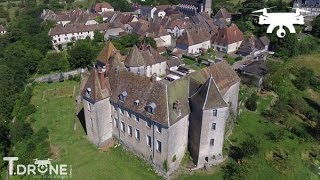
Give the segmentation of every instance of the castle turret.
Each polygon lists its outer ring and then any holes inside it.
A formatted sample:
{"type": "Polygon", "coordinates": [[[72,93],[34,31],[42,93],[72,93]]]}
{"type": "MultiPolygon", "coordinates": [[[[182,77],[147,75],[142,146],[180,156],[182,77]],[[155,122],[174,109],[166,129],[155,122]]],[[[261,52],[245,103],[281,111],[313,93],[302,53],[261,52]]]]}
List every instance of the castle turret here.
{"type": "Polygon", "coordinates": [[[108,143],[112,138],[112,128],[111,109],[110,98],[111,94],[111,90],[108,78],[105,77],[106,73],[106,66],[101,67],[97,67],[92,69],[91,73],[85,86],[82,93],[83,99],[84,110],[87,136],[90,141],[100,147],[103,145],[108,143]]]}
{"type": "Polygon", "coordinates": [[[213,78],[209,77],[207,81],[201,86],[195,94],[190,97],[191,107],[192,111],[190,115],[189,142],[190,149],[194,162],[198,167],[202,167],[206,165],[214,164],[222,161],[223,157],[223,152],[222,154],[223,147],[225,127],[229,112],[228,104],[226,103],[221,95],[213,78]]]}

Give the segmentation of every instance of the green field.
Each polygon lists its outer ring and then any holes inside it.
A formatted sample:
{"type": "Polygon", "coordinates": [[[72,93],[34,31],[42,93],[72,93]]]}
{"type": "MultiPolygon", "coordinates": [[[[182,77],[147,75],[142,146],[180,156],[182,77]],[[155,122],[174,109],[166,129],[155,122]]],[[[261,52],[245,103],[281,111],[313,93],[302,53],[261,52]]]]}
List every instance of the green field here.
{"type": "Polygon", "coordinates": [[[94,180],[99,179],[160,179],[151,168],[146,163],[130,153],[125,151],[121,147],[115,148],[111,148],[106,151],[99,150],[86,139],[85,133],[79,121],[75,116],[74,101],[74,93],[79,87],[79,83],[71,81],[61,83],[43,84],[39,84],[34,87],[32,102],[37,107],[37,112],[32,115],[36,120],[34,124],[35,131],[42,127],[47,127],[49,130],[49,139],[51,147],[53,162],[62,163],[72,165],[72,179],[90,179],[94,180]]]}

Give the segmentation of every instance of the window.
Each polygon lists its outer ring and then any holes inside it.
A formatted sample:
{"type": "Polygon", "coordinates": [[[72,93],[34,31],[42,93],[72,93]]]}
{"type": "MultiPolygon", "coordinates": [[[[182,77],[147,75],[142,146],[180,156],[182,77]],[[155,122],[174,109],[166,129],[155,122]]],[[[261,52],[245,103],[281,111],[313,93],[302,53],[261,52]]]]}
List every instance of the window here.
{"type": "Polygon", "coordinates": [[[216,128],[216,123],[212,123],[211,128],[213,130],[217,129],[216,128]]]}
{"type": "Polygon", "coordinates": [[[115,117],[114,121],[114,125],[117,129],[118,127],[118,122],[117,124],[118,121],[115,117]]]}
{"type": "Polygon", "coordinates": [[[136,140],[140,141],[140,130],[136,129],[135,132],[135,136],[136,140]]]}
{"type": "Polygon", "coordinates": [[[90,119],[91,127],[93,127],[93,122],[91,117],[90,119]]]}
{"type": "Polygon", "coordinates": [[[147,144],[150,148],[151,146],[151,136],[148,135],[146,136],[147,140],[146,138],[147,144]]]}
{"type": "Polygon", "coordinates": [[[131,114],[131,118],[135,120],[137,120],[136,116],[133,114],[131,114]]]}
{"type": "Polygon", "coordinates": [[[214,146],[214,139],[210,139],[210,146],[214,146]]]}
{"type": "Polygon", "coordinates": [[[91,105],[92,104],[88,103],[88,111],[91,111],[91,105]]]}
{"type": "Polygon", "coordinates": [[[124,122],[121,122],[121,129],[124,133],[125,131],[125,126],[124,122]]]}
{"type": "Polygon", "coordinates": [[[215,116],[216,118],[217,114],[217,109],[213,109],[213,116],[215,116]]]}
{"type": "Polygon", "coordinates": [[[161,142],[157,140],[156,150],[161,153],[162,143],[161,142]]]}
{"type": "Polygon", "coordinates": [[[151,128],[151,122],[150,121],[146,121],[146,123],[147,127],[151,128]]]}
{"type": "Polygon", "coordinates": [[[160,125],[156,126],[156,129],[160,134],[162,130],[160,126],[158,126],[160,125]]]}
{"type": "Polygon", "coordinates": [[[128,125],[128,135],[131,136],[132,136],[132,126],[128,125]]]}

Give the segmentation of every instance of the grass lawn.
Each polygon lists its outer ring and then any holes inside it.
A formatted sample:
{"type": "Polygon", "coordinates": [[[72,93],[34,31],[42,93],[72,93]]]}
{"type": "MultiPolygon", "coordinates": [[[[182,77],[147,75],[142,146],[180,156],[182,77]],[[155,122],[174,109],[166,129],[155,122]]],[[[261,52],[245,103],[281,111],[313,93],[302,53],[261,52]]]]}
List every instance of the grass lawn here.
{"type": "MultiPolygon", "coordinates": [[[[248,133],[253,134],[260,142],[260,150],[259,154],[254,156],[253,158],[249,160],[249,168],[248,179],[316,179],[319,177],[311,172],[309,168],[307,167],[305,162],[301,158],[301,153],[302,153],[316,143],[311,140],[309,142],[305,142],[288,131],[285,131],[283,137],[277,141],[273,141],[269,140],[265,134],[269,132],[276,132],[284,129],[281,126],[273,123],[267,122],[260,114],[262,110],[269,108],[270,102],[274,98],[271,94],[266,96],[260,96],[258,102],[258,108],[256,112],[252,112],[247,110],[243,107],[240,108],[243,110],[237,121],[238,122],[230,139],[234,145],[238,145],[242,140],[246,138],[248,133]],[[285,174],[276,170],[271,162],[267,160],[267,156],[266,155],[276,148],[284,149],[289,152],[289,159],[286,163],[286,165],[289,169],[285,174]]],[[[303,124],[297,123],[294,119],[290,120],[292,124],[294,123],[298,126],[303,126],[303,124]]],[[[247,91],[246,89],[242,89],[243,91],[247,91]]]]}
{"type": "Polygon", "coordinates": [[[294,65],[299,66],[297,67],[302,67],[304,66],[314,70],[314,72],[318,75],[320,75],[320,53],[315,53],[313,54],[305,55],[301,55],[294,58],[293,59],[294,65]]]}
{"type": "Polygon", "coordinates": [[[98,149],[86,139],[85,133],[79,121],[75,116],[74,101],[74,94],[79,88],[79,83],[72,81],[67,81],[62,83],[42,84],[35,85],[33,93],[32,103],[37,107],[37,112],[32,115],[36,120],[33,126],[36,130],[42,127],[47,127],[49,130],[49,138],[52,154],[52,158],[55,163],[62,163],[72,165],[72,179],[128,179],[160,179],[151,168],[149,165],[132,154],[121,149],[121,147],[108,149],[106,152],[98,149]],[[73,130],[75,126],[77,130],[73,130]]]}

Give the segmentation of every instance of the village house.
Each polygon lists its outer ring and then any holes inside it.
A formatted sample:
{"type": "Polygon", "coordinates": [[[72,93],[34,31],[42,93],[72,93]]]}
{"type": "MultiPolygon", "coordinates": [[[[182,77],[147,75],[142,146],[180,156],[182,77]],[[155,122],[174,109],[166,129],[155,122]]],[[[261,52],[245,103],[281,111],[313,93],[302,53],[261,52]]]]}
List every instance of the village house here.
{"type": "Polygon", "coordinates": [[[79,9],[68,11],[57,12],[57,13],[51,10],[44,9],[40,17],[45,21],[51,21],[56,22],[57,25],[67,26],[65,25],[69,24],[92,24],[92,22],[90,23],[91,20],[95,18],[95,15],[93,18],[91,14],[83,10],[79,9]]]}
{"type": "MultiPolygon", "coordinates": [[[[123,64],[116,51],[105,48],[104,64],[100,60],[92,70],[83,87],[82,94],[87,134],[87,139],[99,147],[107,145],[115,139],[127,149],[144,159],[163,175],[169,175],[178,168],[189,146],[194,163],[198,168],[223,162],[223,144],[227,121],[237,114],[240,79],[226,61],[217,62],[210,66],[172,81],[165,79],[158,79],[154,76],[149,77],[129,71],[123,64]]],[[[133,52],[137,53],[137,46],[133,52]]]]}
{"type": "Polygon", "coordinates": [[[232,24],[230,26],[219,29],[218,33],[212,36],[211,40],[212,44],[212,48],[218,51],[224,52],[228,54],[234,52],[236,52],[240,46],[244,38],[243,39],[243,34],[237,26],[238,25],[232,24]]]}
{"type": "Polygon", "coordinates": [[[267,52],[269,47],[270,41],[266,36],[265,36],[258,38],[252,34],[252,35],[245,37],[239,48],[237,53],[242,56],[245,56],[256,57],[263,53],[267,52]]]}
{"type": "Polygon", "coordinates": [[[4,28],[6,27],[0,24],[0,35],[6,34],[7,32],[6,28],[4,28]]]}
{"type": "Polygon", "coordinates": [[[195,28],[197,29],[189,29],[184,32],[181,37],[178,38],[176,42],[176,47],[185,51],[186,51],[186,53],[194,55],[198,54],[210,48],[211,47],[210,38],[211,36],[208,31],[205,30],[200,28],[199,29],[195,28]]]}
{"type": "Polygon", "coordinates": [[[157,23],[151,23],[148,28],[145,35],[146,37],[150,37],[154,39],[156,42],[157,47],[166,47],[171,46],[172,42],[171,40],[172,38],[170,34],[165,30],[163,26],[157,23]]]}
{"type": "Polygon", "coordinates": [[[182,34],[185,30],[186,29],[191,29],[192,27],[192,25],[188,20],[184,19],[173,19],[175,20],[171,20],[167,23],[165,29],[166,27],[167,32],[169,32],[172,36],[173,37],[178,37],[182,36],[182,34]]]}
{"type": "Polygon", "coordinates": [[[219,20],[219,19],[223,19],[228,23],[232,22],[231,21],[231,14],[224,8],[223,8],[219,9],[219,10],[214,17],[214,19],[219,20]]]}
{"type": "Polygon", "coordinates": [[[204,12],[208,14],[210,16],[212,12],[211,6],[212,2],[212,0],[197,0],[199,1],[191,0],[180,0],[180,2],[176,7],[177,10],[189,16],[192,16],[198,14],[196,13],[204,12]]]}
{"type": "Polygon", "coordinates": [[[293,6],[293,10],[294,12],[296,8],[299,8],[307,11],[311,11],[309,12],[311,13],[301,12],[302,15],[307,15],[309,17],[311,16],[313,18],[319,15],[320,15],[320,0],[294,0],[293,6]]]}
{"type": "Polygon", "coordinates": [[[109,40],[110,38],[111,36],[111,38],[115,38],[119,37],[121,33],[125,32],[125,26],[121,23],[117,23],[116,22],[108,24],[108,28],[105,30],[104,34],[104,38],[105,40],[109,40]]]}
{"type": "Polygon", "coordinates": [[[166,65],[167,67],[166,59],[162,56],[154,49],[148,45],[149,46],[143,45],[139,46],[141,47],[134,46],[129,53],[124,62],[125,66],[128,70],[130,72],[137,74],[144,75],[148,77],[150,77],[154,75],[161,76],[165,75],[166,73],[166,65]]]}
{"type": "Polygon", "coordinates": [[[109,3],[105,2],[101,3],[96,3],[95,7],[93,9],[95,13],[101,14],[103,12],[113,12],[114,10],[114,9],[109,3]]]}
{"type": "Polygon", "coordinates": [[[91,39],[94,39],[94,31],[97,30],[103,33],[103,35],[108,28],[108,25],[103,23],[104,24],[90,25],[74,24],[66,25],[65,27],[61,26],[57,26],[49,30],[49,36],[51,36],[53,45],[66,44],[70,42],[73,42],[79,39],[84,39],[88,37],[91,39]]]}

